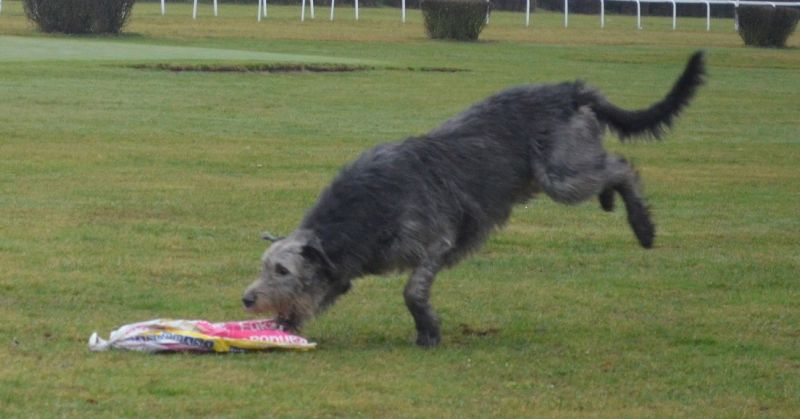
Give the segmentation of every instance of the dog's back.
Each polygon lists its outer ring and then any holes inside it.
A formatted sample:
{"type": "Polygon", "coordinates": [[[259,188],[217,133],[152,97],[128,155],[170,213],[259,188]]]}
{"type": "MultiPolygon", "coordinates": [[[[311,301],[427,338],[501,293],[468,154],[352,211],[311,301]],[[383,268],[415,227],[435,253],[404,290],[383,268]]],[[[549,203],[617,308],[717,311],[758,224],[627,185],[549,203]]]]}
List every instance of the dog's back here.
{"type": "Polygon", "coordinates": [[[300,227],[316,231],[325,246],[325,251],[349,275],[374,274],[414,267],[429,254],[432,246],[446,246],[444,265],[450,265],[480,245],[492,229],[503,224],[509,217],[513,204],[526,200],[533,192],[529,164],[525,152],[515,153],[500,142],[487,142],[484,137],[475,135],[471,137],[460,137],[457,142],[442,138],[422,137],[381,145],[367,151],[341,171],[331,185],[322,192],[316,204],[306,215],[300,227]]]}
{"type": "MultiPolygon", "coordinates": [[[[339,259],[346,276],[377,273],[414,266],[436,246],[450,247],[443,255],[445,265],[450,265],[480,245],[491,231],[506,222],[514,205],[525,201],[541,189],[558,202],[577,203],[619,184],[636,184],[624,160],[609,157],[602,147],[602,131],[605,123],[622,137],[644,134],[659,135],[688,102],[702,81],[703,71],[702,52],[692,56],[683,73],[665,99],[645,110],[625,111],[608,102],[600,92],[579,82],[525,86],[508,89],[472,106],[423,137],[381,145],[367,151],[343,169],[303,220],[301,227],[316,231],[332,259],[339,259]]],[[[653,240],[639,238],[647,248],[653,240]]]]}
{"type": "Polygon", "coordinates": [[[533,141],[533,147],[542,145],[541,138],[545,137],[558,127],[567,123],[584,107],[589,107],[599,121],[605,124],[624,140],[630,137],[644,135],[660,138],[673,121],[688,104],[704,80],[705,72],[703,51],[698,51],[691,56],[682,73],[666,96],[660,101],[645,109],[631,111],[620,108],[608,101],[602,93],[580,81],[515,87],[496,94],[478,103],[447,121],[428,135],[435,137],[455,137],[481,132],[492,138],[503,138],[513,141],[533,141]]]}

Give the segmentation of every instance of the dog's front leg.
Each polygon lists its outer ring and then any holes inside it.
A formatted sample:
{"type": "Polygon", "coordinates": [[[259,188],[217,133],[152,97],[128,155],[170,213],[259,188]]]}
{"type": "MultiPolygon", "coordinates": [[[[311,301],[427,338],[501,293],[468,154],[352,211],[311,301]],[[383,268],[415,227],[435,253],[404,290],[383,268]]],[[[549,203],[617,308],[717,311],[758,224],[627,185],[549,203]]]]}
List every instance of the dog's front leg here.
{"type": "Polygon", "coordinates": [[[439,322],[435,312],[429,303],[430,289],[436,274],[439,269],[439,264],[430,263],[428,264],[421,264],[414,269],[404,290],[404,294],[405,302],[415,322],[417,333],[417,337],[416,344],[422,347],[435,347],[440,341],[440,337],[439,322]]]}

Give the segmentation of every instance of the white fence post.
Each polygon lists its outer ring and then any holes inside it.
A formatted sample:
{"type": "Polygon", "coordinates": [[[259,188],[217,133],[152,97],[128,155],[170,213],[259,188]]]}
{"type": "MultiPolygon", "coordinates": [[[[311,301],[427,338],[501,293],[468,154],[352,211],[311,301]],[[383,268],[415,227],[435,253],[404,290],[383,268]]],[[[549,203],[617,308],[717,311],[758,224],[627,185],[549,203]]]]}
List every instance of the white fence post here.
{"type": "Polygon", "coordinates": [[[330,21],[333,21],[334,19],[334,8],[335,0],[331,0],[330,18],[330,21]]]}
{"type": "MultiPolygon", "coordinates": [[[[305,21],[305,16],[306,0],[302,0],[301,9],[301,22],[305,21]]],[[[309,0],[310,9],[311,19],[314,19],[314,2],[313,0],[309,0]]]]}
{"type": "Polygon", "coordinates": [[[706,1],[707,11],[707,31],[710,31],[710,20],[711,16],[710,7],[710,2],[706,1]]]}
{"type": "Polygon", "coordinates": [[[402,0],[402,5],[401,3],[402,10],[401,19],[402,23],[405,23],[406,21],[406,1],[404,0],[402,0]]]}
{"type": "MultiPolygon", "coordinates": [[[[355,0],[355,4],[354,2],[355,8],[355,19],[356,21],[359,20],[359,5],[358,0],[355,0]]],[[[312,2],[313,5],[313,0],[311,0],[312,2]]]]}
{"type": "Polygon", "coordinates": [[[600,13],[601,11],[600,18],[600,27],[603,28],[604,28],[605,21],[604,16],[604,0],[600,0],[600,13]]]}
{"type": "MultiPolygon", "coordinates": [[[[162,16],[165,15],[165,0],[161,0],[160,2],[161,10],[161,14],[162,16]]],[[[0,0],[0,5],[1,7],[2,0],[0,0]]]]}
{"type": "Polygon", "coordinates": [[[568,26],[568,0],[564,0],[564,27],[567,28],[568,26]]]}
{"type": "MultiPolygon", "coordinates": [[[[193,6],[192,17],[195,21],[197,17],[198,4],[198,0],[193,0],[193,6]]],[[[213,12],[215,17],[218,16],[218,4],[217,0],[213,0],[213,12]]],[[[163,0],[162,2],[162,8],[163,6],[163,0]]]]}
{"type": "Polygon", "coordinates": [[[530,0],[526,0],[526,16],[525,25],[527,28],[530,24],[530,0]]]}
{"type": "Polygon", "coordinates": [[[674,0],[672,0],[672,29],[673,31],[676,30],[676,1],[674,0]]]}
{"type": "Polygon", "coordinates": [[[267,0],[258,0],[257,20],[259,23],[262,19],[262,14],[264,16],[263,17],[267,17],[267,0]]]}
{"type": "Polygon", "coordinates": [[[641,30],[642,29],[641,22],[641,12],[640,1],[638,0],[636,0],[637,16],[637,29],[641,30]]]}

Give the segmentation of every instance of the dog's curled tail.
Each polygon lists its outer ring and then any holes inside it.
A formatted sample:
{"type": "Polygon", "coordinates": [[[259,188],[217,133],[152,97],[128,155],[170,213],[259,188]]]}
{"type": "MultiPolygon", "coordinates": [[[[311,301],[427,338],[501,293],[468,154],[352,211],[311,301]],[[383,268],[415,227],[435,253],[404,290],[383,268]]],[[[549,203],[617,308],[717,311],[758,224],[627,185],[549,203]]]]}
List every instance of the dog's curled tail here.
{"type": "Polygon", "coordinates": [[[617,133],[621,140],[638,135],[649,135],[658,139],[672,123],[674,118],[686,107],[694,95],[698,87],[703,84],[705,74],[704,55],[703,51],[697,51],[690,58],[682,74],[664,99],[646,109],[631,111],[622,109],[612,104],[599,94],[591,95],[589,102],[591,107],[599,119],[607,123],[610,129],[617,133]]]}

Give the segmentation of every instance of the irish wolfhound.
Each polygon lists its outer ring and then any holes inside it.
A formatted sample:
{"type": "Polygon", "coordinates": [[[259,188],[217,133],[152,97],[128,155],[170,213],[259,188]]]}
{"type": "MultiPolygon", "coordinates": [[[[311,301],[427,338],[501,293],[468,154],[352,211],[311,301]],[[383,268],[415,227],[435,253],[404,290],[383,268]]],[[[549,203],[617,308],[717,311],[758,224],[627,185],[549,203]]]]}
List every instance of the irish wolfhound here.
{"type": "Polygon", "coordinates": [[[631,228],[642,247],[651,248],[655,230],[640,191],[638,175],[624,158],[605,152],[601,140],[606,126],[623,139],[639,135],[659,138],[694,95],[704,76],[703,54],[697,51],[692,58],[666,98],[646,109],[628,112],[611,104],[600,92],[578,81],[551,85],[523,86],[504,91],[476,104],[424,136],[376,146],[345,167],[321,195],[294,232],[271,245],[262,256],[262,275],[244,292],[243,305],[252,312],[272,312],[287,329],[297,330],[305,321],[324,310],[351,287],[351,280],[366,275],[411,269],[411,274],[404,291],[405,302],[416,324],[418,346],[434,346],[440,342],[439,322],[429,302],[431,286],[438,271],[454,264],[481,246],[491,231],[505,224],[514,206],[542,191],[558,203],[574,204],[598,195],[603,210],[612,211],[615,191],[623,199],[631,228]]]}

